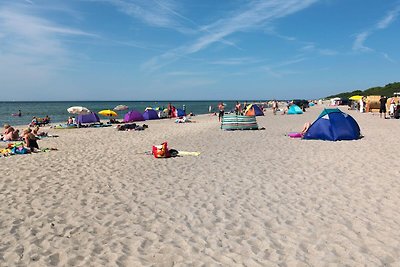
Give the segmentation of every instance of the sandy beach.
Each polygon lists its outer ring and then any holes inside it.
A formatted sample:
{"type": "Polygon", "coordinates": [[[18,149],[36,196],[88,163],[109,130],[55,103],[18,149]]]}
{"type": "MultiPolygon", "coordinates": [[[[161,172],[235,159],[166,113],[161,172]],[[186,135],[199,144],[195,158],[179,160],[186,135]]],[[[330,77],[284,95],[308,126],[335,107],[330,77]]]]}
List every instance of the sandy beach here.
{"type": "Polygon", "coordinates": [[[284,134],[300,130],[304,122],[315,120],[323,107],[311,107],[304,115],[273,115],[269,109],[264,117],[257,117],[258,124],[266,130],[222,132],[216,117],[207,115],[193,117],[194,123],[177,124],[170,120],[148,121],[149,128],[143,131],[120,132],[113,128],[96,128],[63,130],[47,129],[50,133],[60,136],[39,141],[40,147],[56,147],[58,151],[0,158],[1,177],[0,182],[0,266],[396,266],[400,265],[400,197],[398,147],[399,120],[380,120],[379,115],[363,114],[342,108],[356,119],[365,137],[359,140],[335,142],[291,139],[284,134]],[[169,147],[179,150],[201,152],[200,156],[188,156],[158,160],[144,152],[167,140],[169,147]]]}

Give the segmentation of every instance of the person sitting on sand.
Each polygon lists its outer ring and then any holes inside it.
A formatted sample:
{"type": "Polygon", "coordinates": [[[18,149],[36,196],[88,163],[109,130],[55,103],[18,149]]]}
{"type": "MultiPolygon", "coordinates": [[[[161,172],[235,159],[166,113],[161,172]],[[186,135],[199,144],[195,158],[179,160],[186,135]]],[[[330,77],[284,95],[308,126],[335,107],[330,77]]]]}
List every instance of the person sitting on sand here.
{"type": "Polygon", "coordinates": [[[3,136],[3,140],[7,141],[11,141],[13,138],[13,134],[15,130],[13,127],[8,124],[4,124],[4,129],[5,129],[3,133],[4,134],[3,136]]]}
{"type": "Polygon", "coordinates": [[[22,136],[25,142],[27,147],[29,147],[31,152],[34,152],[35,148],[38,149],[39,149],[36,136],[33,134],[30,128],[28,128],[23,131],[23,135],[22,136]]]}
{"type": "Polygon", "coordinates": [[[15,141],[16,141],[20,140],[19,131],[18,129],[15,129],[12,134],[12,139],[10,140],[15,141]]]}
{"type": "Polygon", "coordinates": [[[72,125],[73,123],[73,118],[72,117],[68,117],[67,121],[67,125],[72,125]]]}
{"type": "Polygon", "coordinates": [[[34,116],[32,119],[31,124],[30,122],[30,126],[32,126],[37,125],[38,121],[36,117],[34,116]]]}
{"type": "Polygon", "coordinates": [[[40,127],[39,126],[35,126],[37,127],[34,127],[32,131],[33,135],[37,136],[35,137],[43,136],[47,136],[47,133],[42,131],[39,131],[40,127]]]}

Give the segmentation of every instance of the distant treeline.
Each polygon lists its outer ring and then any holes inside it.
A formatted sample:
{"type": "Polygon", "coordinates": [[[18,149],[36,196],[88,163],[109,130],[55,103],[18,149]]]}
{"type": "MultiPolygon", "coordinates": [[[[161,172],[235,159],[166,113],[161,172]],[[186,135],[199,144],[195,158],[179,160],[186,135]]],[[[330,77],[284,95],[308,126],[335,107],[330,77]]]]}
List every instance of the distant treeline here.
{"type": "Polygon", "coordinates": [[[386,85],[383,87],[374,87],[364,90],[357,90],[350,92],[339,93],[339,94],[329,96],[326,98],[333,98],[337,97],[342,98],[348,98],[354,95],[360,95],[364,96],[373,95],[383,95],[389,97],[394,96],[392,95],[396,92],[400,92],[400,82],[393,82],[395,83],[390,83],[386,85]]]}

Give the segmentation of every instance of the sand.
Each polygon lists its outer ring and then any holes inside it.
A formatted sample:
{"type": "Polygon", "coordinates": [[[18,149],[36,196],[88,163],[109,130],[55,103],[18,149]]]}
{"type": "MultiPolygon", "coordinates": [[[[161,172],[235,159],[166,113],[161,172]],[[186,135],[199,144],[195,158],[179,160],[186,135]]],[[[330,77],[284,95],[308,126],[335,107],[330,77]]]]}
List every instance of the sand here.
{"type": "Polygon", "coordinates": [[[60,136],[39,141],[40,147],[57,147],[58,151],[0,158],[1,177],[0,182],[0,266],[339,266],[400,266],[400,197],[398,147],[399,120],[383,120],[376,115],[347,111],[358,121],[365,138],[355,141],[332,142],[291,139],[284,134],[300,130],[305,121],[313,121],[321,111],[321,107],[312,107],[303,115],[281,116],[268,111],[265,117],[257,117],[260,126],[267,130],[226,132],[219,129],[217,118],[206,115],[194,117],[196,123],[176,124],[171,120],[145,122],[150,126],[144,131],[117,132],[114,128],[61,130],[49,129],[50,133],[60,136]],[[159,160],[145,154],[154,145],[168,140],[169,147],[180,150],[201,152],[200,157],[189,156],[159,160]]]}

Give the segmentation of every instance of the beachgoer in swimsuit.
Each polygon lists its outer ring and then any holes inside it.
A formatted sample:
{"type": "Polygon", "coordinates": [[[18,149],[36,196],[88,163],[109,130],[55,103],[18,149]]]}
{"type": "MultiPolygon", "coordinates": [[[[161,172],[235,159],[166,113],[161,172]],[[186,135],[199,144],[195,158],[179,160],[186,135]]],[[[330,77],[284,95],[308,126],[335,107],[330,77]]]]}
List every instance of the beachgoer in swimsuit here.
{"type": "Polygon", "coordinates": [[[218,118],[219,122],[221,121],[224,115],[224,109],[225,107],[223,103],[221,101],[218,106],[219,112],[219,116],[218,118]]]}
{"type": "Polygon", "coordinates": [[[5,131],[4,129],[3,135],[4,133],[3,140],[8,141],[14,140],[13,139],[13,134],[15,130],[15,129],[8,124],[5,124],[4,127],[5,131]]]}
{"type": "Polygon", "coordinates": [[[237,100],[235,107],[236,116],[237,115],[241,115],[242,109],[241,105],[237,100]]]}
{"type": "Polygon", "coordinates": [[[386,118],[386,104],[387,100],[386,97],[385,97],[382,95],[379,101],[380,101],[380,108],[379,112],[380,114],[380,118],[382,118],[382,113],[384,114],[384,118],[386,118]]]}
{"type": "Polygon", "coordinates": [[[300,132],[300,133],[303,137],[304,135],[308,130],[310,128],[311,124],[310,122],[306,122],[303,126],[303,128],[300,132]]]}
{"type": "Polygon", "coordinates": [[[39,149],[38,142],[37,144],[37,139],[35,135],[33,135],[30,128],[23,130],[23,137],[27,147],[29,147],[31,152],[34,152],[35,148],[38,149],[39,149]]]}
{"type": "Polygon", "coordinates": [[[172,116],[172,107],[171,103],[168,103],[167,109],[168,113],[168,118],[171,118],[172,116]]]}

